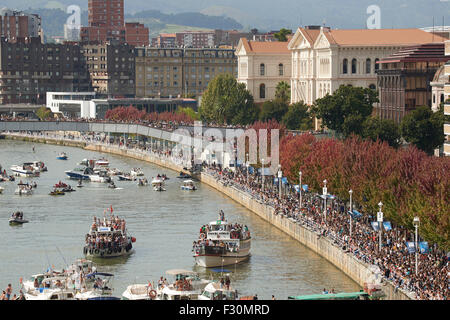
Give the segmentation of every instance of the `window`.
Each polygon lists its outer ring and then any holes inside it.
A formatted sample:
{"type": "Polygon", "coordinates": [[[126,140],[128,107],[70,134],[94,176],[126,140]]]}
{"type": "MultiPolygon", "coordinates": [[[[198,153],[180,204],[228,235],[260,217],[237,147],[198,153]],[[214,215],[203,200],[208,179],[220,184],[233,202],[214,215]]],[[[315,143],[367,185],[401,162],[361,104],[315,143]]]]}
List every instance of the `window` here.
{"type": "Polygon", "coordinates": [[[260,99],[265,99],[265,93],[266,87],[265,89],[265,84],[261,84],[260,87],[260,92],[259,96],[260,94],[260,99]]]}
{"type": "Polygon", "coordinates": [[[354,57],[354,59],[352,59],[352,67],[351,65],[352,69],[352,74],[356,74],[357,70],[357,61],[354,57]]]}
{"type": "Polygon", "coordinates": [[[379,64],[377,63],[379,60],[377,57],[375,60],[375,71],[378,71],[379,69],[379,64]]]}
{"type": "Polygon", "coordinates": [[[366,74],[370,74],[371,72],[371,60],[372,59],[368,58],[366,60],[366,74]]]}
{"type": "Polygon", "coordinates": [[[347,74],[348,72],[348,61],[349,60],[345,59],[343,61],[343,74],[347,74]]]}
{"type": "Polygon", "coordinates": [[[260,75],[263,76],[265,75],[265,65],[264,64],[260,64],[260,75]]]}
{"type": "Polygon", "coordinates": [[[376,90],[376,85],[374,84],[370,84],[369,87],[370,89],[375,90],[376,90]]]}
{"type": "Polygon", "coordinates": [[[283,65],[281,62],[278,67],[279,67],[279,76],[283,76],[284,74],[284,70],[283,65]]]}

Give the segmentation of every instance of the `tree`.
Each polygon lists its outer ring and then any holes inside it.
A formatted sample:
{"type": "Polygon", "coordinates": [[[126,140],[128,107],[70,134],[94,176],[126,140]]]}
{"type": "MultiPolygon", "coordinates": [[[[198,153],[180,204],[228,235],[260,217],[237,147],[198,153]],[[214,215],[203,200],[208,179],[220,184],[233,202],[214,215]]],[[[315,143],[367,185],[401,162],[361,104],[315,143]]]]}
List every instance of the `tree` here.
{"type": "Polygon", "coordinates": [[[277,122],[281,122],[282,119],[288,110],[288,104],[283,101],[279,99],[274,99],[276,100],[270,100],[263,103],[260,114],[260,120],[264,122],[273,119],[277,121],[277,122]]]}
{"type": "Polygon", "coordinates": [[[246,87],[244,83],[238,83],[236,79],[230,74],[220,74],[213,79],[209,84],[207,89],[202,96],[202,101],[199,109],[199,113],[203,121],[221,124],[244,125],[250,124],[257,120],[258,114],[258,110],[254,103],[253,97],[246,87]]]}
{"type": "Polygon", "coordinates": [[[373,141],[379,139],[382,141],[386,141],[391,147],[398,148],[400,139],[401,138],[399,126],[393,121],[388,119],[382,119],[375,117],[370,117],[364,122],[363,127],[363,138],[370,139],[373,141]]]}
{"type": "Polygon", "coordinates": [[[342,85],[331,95],[327,94],[324,98],[317,99],[313,108],[315,115],[323,120],[323,125],[345,136],[355,133],[360,135],[362,132],[362,124],[372,113],[374,103],[379,101],[377,96],[377,92],[369,88],[355,87],[342,85]]]}
{"type": "Polygon", "coordinates": [[[53,115],[52,110],[44,106],[42,107],[40,107],[37,111],[36,109],[36,114],[39,118],[41,120],[45,120],[51,118],[53,115]]]}
{"type": "Polygon", "coordinates": [[[283,117],[282,122],[286,127],[286,128],[290,130],[307,130],[311,129],[313,125],[311,116],[309,112],[309,106],[301,102],[290,105],[287,112],[283,117]]]}
{"type": "Polygon", "coordinates": [[[443,118],[439,112],[434,113],[428,106],[420,106],[405,116],[401,123],[401,132],[403,137],[406,141],[415,145],[420,149],[431,155],[435,148],[443,144],[445,137],[443,129],[443,118]]]}
{"type": "Polygon", "coordinates": [[[289,103],[290,99],[290,85],[285,81],[281,81],[277,84],[276,89],[275,98],[280,100],[287,104],[289,103]]]}
{"type": "Polygon", "coordinates": [[[196,120],[200,120],[200,115],[193,109],[189,107],[180,107],[177,111],[177,113],[186,115],[189,119],[196,120]]]}
{"type": "Polygon", "coordinates": [[[287,36],[293,33],[291,29],[282,28],[279,32],[275,33],[274,36],[278,41],[282,42],[286,42],[287,40],[287,36]]]}

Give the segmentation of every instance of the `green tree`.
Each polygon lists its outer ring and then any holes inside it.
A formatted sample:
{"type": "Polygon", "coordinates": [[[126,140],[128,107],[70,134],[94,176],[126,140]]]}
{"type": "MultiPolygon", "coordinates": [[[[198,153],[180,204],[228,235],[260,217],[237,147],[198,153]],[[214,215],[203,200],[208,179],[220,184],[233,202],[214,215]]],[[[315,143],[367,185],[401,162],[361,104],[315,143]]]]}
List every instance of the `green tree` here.
{"type": "Polygon", "coordinates": [[[399,142],[401,137],[400,133],[400,129],[398,125],[394,121],[387,119],[381,119],[377,117],[370,117],[365,120],[363,127],[363,138],[370,139],[375,142],[378,139],[388,142],[389,145],[395,148],[399,147],[399,142]]]}
{"type": "Polygon", "coordinates": [[[176,111],[179,113],[183,113],[190,117],[191,119],[196,120],[200,120],[200,115],[193,109],[189,107],[181,107],[176,111]]]}
{"type": "Polygon", "coordinates": [[[260,114],[260,120],[264,122],[265,122],[273,119],[280,123],[283,117],[288,111],[288,104],[283,101],[279,99],[274,99],[276,100],[270,100],[263,103],[260,114]]]}
{"type": "Polygon", "coordinates": [[[280,81],[277,85],[276,87],[275,98],[280,100],[287,104],[288,104],[290,100],[290,96],[291,88],[289,84],[285,81],[280,81]]]}
{"type": "Polygon", "coordinates": [[[440,112],[433,113],[433,112],[428,106],[420,106],[405,116],[401,123],[401,132],[403,137],[406,141],[415,145],[420,149],[429,154],[432,154],[435,148],[443,144],[445,137],[443,127],[443,118],[440,112]]]}
{"type": "Polygon", "coordinates": [[[202,121],[218,123],[219,124],[245,125],[254,123],[258,117],[258,109],[254,103],[253,96],[246,88],[245,84],[237,82],[233,75],[229,74],[220,74],[213,79],[209,84],[207,90],[203,93],[201,104],[199,108],[199,113],[202,121]]]}
{"type": "Polygon", "coordinates": [[[319,118],[323,120],[323,125],[346,137],[353,133],[360,135],[362,134],[362,124],[372,113],[374,103],[379,101],[377,96],[377,92],[369,88],[355,87],[342,85],[331,95],[327,94],[324,98],[317,99],[313,107],[313,113],[319,118]]]}
{"type": "Polygon", "coordinates": [[[279,32],[275,33],[274,36],[278,41],[282,42],[286,42],[287,40],[287,36],[293,33],[291,29],[282,28],[279,32]]]}
{"type": "Polygon", "coordinates": [[[53,117],[53,113],[52,113],[51,109],[48,108],[44,106],[42,107],[40,107],[37,111],[36,109],[36,114],[39,118],[41,120],[45,120],[50,118],[53,117]]]}
{"type": "Polygon", "coordinates": [[[286,127],[286,128],[290,130],[310,130],[313,126],[312,118],[309,112],[309,106],[301,102],[290,105],[287,112],[283,117],[282,122],[286,127]]]}

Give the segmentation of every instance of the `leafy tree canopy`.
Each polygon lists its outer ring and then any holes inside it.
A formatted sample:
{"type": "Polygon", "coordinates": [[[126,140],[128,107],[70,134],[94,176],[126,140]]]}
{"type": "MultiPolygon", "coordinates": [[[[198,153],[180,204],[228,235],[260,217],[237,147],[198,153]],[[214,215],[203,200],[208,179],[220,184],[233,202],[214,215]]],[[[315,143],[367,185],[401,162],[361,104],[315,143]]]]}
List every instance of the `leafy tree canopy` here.
{"type": "Polygon", "coordinates": [[[264,122],[265,122],[273,119],[280,123],[284,115],[288,112],[288,108],[289,108],[287,103],[279,99],[274,99],[276,100],[270,100],[263,103],[260,114],[260,120],[264,122]]]}
{"type": "Polygon", "coordinates": [[[311,115],[310,115],[308,106],[302,102],[298,102],[289,106],[287,113],[283,116],[282,121],[286,128],[290,130],[307,130],[311,129],[313,124],[311,115]]]}
{"type": "Polygon", "coordinates": [[[293,33],[291,29],[282,28],[279,32],[275,33],[274,36],[278,41],[285,42],[287,41],[287,36],[293,33]]]}
{"type": "Polygon", "coordinates": [[[375,142],[378,138],[382,141],[386,141],[390,146],[396,148],[399,146],[400,138],[401,138],[399,126],[393,121],[388,119],[382,119],[375,117],[370,117],[364,122],[363,127],[363,138],[370,139],[375,142]]]}

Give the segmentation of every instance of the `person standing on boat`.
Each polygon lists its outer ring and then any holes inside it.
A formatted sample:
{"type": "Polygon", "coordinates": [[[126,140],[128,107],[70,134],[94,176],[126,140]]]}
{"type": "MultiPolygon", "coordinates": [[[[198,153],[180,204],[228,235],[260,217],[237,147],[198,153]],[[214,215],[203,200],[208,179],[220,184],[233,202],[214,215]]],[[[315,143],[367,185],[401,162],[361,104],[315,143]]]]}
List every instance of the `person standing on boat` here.
{"type": "Polygon", "coordinates": [[[5,291],[6,293],[6,300],[10,300],[10,299],[12,292],[12,285],[10,284],[9,283],[5,291]]]}

